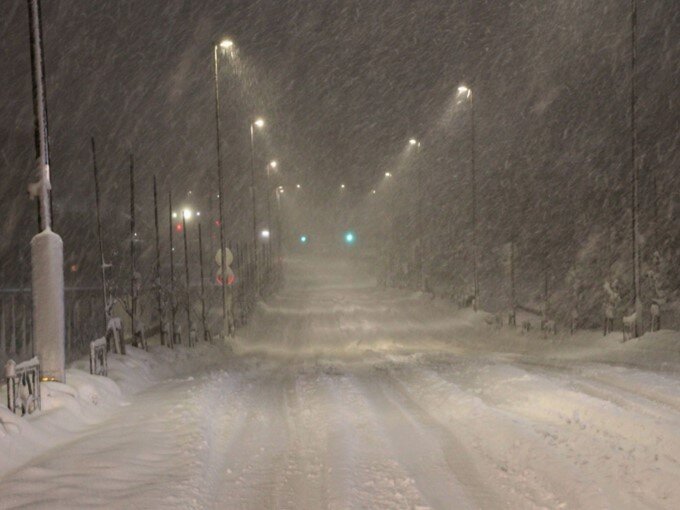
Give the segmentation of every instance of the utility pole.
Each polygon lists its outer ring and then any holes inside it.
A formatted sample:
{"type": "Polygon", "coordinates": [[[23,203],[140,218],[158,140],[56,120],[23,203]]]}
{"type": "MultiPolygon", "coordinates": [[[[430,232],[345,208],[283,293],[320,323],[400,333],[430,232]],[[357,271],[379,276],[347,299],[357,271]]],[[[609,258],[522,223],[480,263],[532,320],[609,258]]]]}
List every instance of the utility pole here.
{"type": "Polygon", "coordinates": [[[40,224],[40,232],[31,240],[34,347],[41,364],[41,376],[43,380],[65,381],[65,323],[64,300],[63,247],[62,238],[51,230],[52,217],[51,212],[51,191],[48,126],[41,13],[39,0],[28,0],[34,120],[34,136],[38,181],[29,185],[29,192],[32,198],[39,198],[40,224]]]}

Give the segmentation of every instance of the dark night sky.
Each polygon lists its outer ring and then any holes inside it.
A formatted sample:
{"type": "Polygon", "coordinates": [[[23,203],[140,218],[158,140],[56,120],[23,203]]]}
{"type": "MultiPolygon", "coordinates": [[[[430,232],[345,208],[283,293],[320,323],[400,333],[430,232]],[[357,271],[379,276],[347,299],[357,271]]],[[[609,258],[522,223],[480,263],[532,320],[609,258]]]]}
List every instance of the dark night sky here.
{"type": "MultiPolygon", "coordinates": [[[[628,1],[614,0],[499,1],[495,0],[193,1],[169,0],[119,1],[62,0],[42,2],[55,201],[58,216],[87,215],[93,204],[88,138],[97,137],[109,208],[127,200],[125,170],[126,153],[133,149],[139,169],[140,188],[150,190],[150,174],[157,173],[164,188],[171,181],[176,193],[214,189],[215,172],[211,45],[223,35],[231,36],[239,47],[239,72],[223,67],[225,151],[229,190],[242,187],[247,163],[247,116],[257,113],[267,116],[266,157],[278,157],[289,180],[303,182],[323,200],[343,182],[364,192],[373,186],[410,136],[426,137],[434,147],[454,143],[462,137],[463,120],[444,122],[453,91],[461,81],[474,85],[478,107],[481,179],[493,181],[508,162],[528,161],[564,177],[567,168],[584,168],[583,186],[588,190],[597,179],[590,166],[600,165],[604,174],[624,171],[627,121],[628,1]]],[[[31,173],[33,142],[27,15],[25,1],[11,0],[0,4],[0,171],[11,178],[0,181],[1,236],[25,244],[34,227],[34,210],[21,192],[31,173]]],[[[650,161],[670,167],[677,164],[679,17],[676,0],[640,0],[641,140],[650,161]]],[[[454,152],[431,164],[450,165],[463,156],[454,152]]],[[[230,202],[231,212],[238,210],[240,194],[230,202]]],[[[564,184],[573,184],[570,170],[564,184]]]]}

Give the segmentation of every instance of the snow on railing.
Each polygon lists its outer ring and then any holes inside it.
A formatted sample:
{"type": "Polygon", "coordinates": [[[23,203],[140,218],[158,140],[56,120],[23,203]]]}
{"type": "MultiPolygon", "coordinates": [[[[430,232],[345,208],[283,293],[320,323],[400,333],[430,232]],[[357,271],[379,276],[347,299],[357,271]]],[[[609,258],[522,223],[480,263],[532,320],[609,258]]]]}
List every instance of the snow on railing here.
{"type": "Polygon", "coordinates": [[[105,336],[90,342],[90,373],[94,375],[107,376],[108,371],[107,356],[107,340],[105,336]]]}
{"type": "Polygon", "coordinates": [[[33,412],[41,409],[40,388],[40,364],[38,358],[36,357],[17,365],[14,360],[9,360],[5,365],[7,384],[8,408],[13,413],[22,415],[34,413],[33,412]]]}

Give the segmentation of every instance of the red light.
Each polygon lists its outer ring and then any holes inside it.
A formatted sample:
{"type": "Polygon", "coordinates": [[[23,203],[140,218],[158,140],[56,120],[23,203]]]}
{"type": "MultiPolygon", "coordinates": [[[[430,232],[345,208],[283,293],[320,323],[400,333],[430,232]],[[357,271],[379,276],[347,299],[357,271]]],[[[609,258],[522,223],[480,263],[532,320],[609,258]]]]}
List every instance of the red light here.
{"type": "MultiPolygon", "coordinates": [[[[233,274],[229,274],[227,282],[228,286],[232,286],[235,281],[235,275],[233,274]]],[[[218,285],[222,285],[223,283],[222,279],[220,275],[219,274],[216,278],[216,282],[218,285]]]]}
{"type": "Polygon", "coordinates": [[[72,264],[70,267],[71,272],[75,272],[74,273],[78,271],[78,265],[76,264],[72,264]]]}
{"type": "Polygon", "coordinates": [[[176,228],[177,232],[181,232],[183,231],[183,227],[181,223],[178,223],[176,226],[176,228]]]}
{"type": "Polygon", "coordinates": [[[218,226],[219,228],[220,224],[220,220],[215,220],[215,226],[218,226]]]}

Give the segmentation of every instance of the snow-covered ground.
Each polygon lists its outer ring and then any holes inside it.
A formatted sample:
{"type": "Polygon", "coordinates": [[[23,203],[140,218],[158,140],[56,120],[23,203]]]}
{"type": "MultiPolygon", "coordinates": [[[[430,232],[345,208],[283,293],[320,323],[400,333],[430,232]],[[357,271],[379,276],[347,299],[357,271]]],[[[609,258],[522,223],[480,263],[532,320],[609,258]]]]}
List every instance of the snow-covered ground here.
{"type": "Polygon", "coordinates": [[[231,356],[225,348],[203,346],[193,351],[157,349],[111,360],[113,381],[86,375],[83,364],[68,370],[68,385],[47,384],[46,411],[25,420],[16,419],[0,411],[0,508],[68,508],[387,509],[680,508],[680,334],[665,331],[623,344],[619,335],[602,338],[597,332],[545,339],[536,333],[525,335],[488,326],[483,316],[421,295],[379,290],[348,262],[299,259],[288,262],[287,287],[277,298],[261,305],[249,327],[240,331],[231,356]]]}

